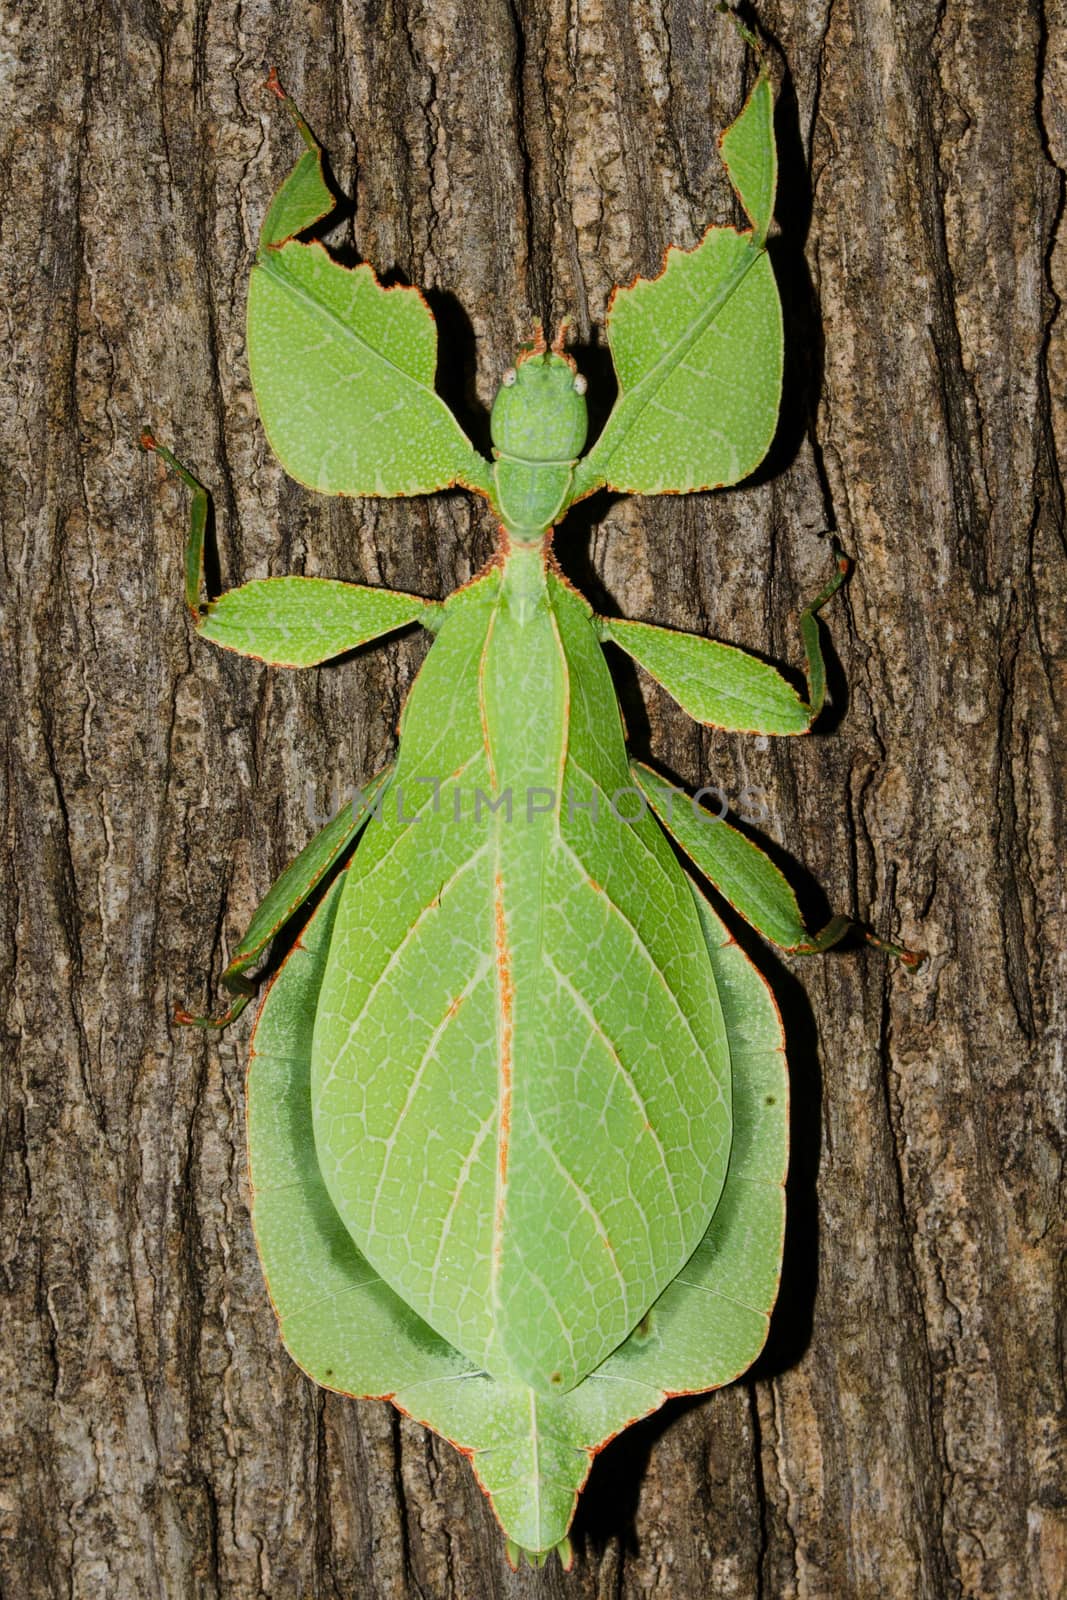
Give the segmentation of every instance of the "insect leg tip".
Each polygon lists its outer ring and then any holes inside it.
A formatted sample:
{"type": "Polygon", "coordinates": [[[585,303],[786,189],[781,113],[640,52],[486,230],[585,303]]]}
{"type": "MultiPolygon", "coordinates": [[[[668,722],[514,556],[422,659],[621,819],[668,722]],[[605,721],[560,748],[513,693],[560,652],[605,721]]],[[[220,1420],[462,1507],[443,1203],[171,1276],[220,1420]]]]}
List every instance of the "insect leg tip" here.
{"type": "Polygon", "coordinates": [[[185,1027],[194,1027],[207,1030],[220,1030],[226,1027],[243,1006],[231,1008],[220,1016],[216,1017],[191,1013],[182,1007],[174,1007],[173,1020],[177,1025],[185,1027]]]}
{"type": "Polygon", "coordinates": [[[873,947],[896,959],[912,973],[916,972],[922,968],[928,959],[927,951],[913,950],[880,937],[870,929],[864,928],[863,933],[864,940],[873,947]]]}

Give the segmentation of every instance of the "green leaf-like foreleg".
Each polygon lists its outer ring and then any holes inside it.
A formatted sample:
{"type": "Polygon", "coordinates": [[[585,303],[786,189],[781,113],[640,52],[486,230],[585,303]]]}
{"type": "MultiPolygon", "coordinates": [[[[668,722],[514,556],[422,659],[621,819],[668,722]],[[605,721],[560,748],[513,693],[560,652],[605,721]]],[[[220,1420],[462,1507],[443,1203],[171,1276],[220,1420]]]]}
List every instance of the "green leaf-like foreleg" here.
{"type": "Polygon", "coordinates": [[[606,328],[619,387],[616,403],[597,441],[575,469],[572,498],[579,499],[601,486],[634,493],[687,492],[733,484],[749,474],[765,455],[777,426],[783,359],[783,334],[780,303],[765,245],[774,207],[777,165],[773,133],[773,95],[767,74],[761,73],[740,116],[724,135],[719,148],[732,185],[753,226],[747,231],[712,226],[692,250],[668,249],[658,277],[639,279],[612,294],[606,328]]]}
{"type": "Polygon", "coordinates": [[[259,410],[273,448],[292,477],[321,492],[389,496],[428,493],[460,483],[493,499],[490,464],[477,452],[434,386],[438,338],[432,314],[419,289],[382,285],[368,263],[350,269],[332,258],[319,242],[301,243],[299,237],[335,205],[325,180],[320,149],[301,114],[275,82],[271,85],[283,100],[307,147],[268,210],[250,283],[248,307],[248,359],[259,410]]]}
{"type": "Polygon", "coordinates": [[[276,71],[272,69],[266,84],[284,105],[306,148],[293,170],[275,195],[262,225],[260,239],[261,245],[278,245],[304,232],[335,209],[336,199],[326,180],[321,149],[298,107],[281,86],[276,71]]]}

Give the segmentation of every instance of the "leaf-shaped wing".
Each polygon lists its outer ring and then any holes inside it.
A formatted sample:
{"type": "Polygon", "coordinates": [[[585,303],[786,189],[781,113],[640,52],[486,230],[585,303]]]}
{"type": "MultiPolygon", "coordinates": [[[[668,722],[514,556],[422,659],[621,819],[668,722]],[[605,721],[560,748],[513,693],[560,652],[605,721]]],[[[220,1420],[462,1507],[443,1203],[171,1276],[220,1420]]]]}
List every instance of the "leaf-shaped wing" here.
{"type": "Polygon", "coordinates": [[[661,275],[615,290],[608,313],[608,336],[619,384],[619,396],[601,435],[575,472],[575,499],[606,483],[615,490],[642,493],[683,492],[732,484],[752,471],[768,450],[776,425],[781,390],[783,339],[780,301],[763,242],[773,203],[775,160],[768,82],[761,77],[741,115],[724,136],[722,150],[732,182],[756,226],[750,233],[713,226],[693,250],[668,249],[661,275]]]}
{"type": "Polygon", "coordinates": [[[248,349],[253,386],[268,439],[288,473],[321,493],[388,496],[424,494],[459,483],[488,493],[488,469],[433,386],[437,352],[436,325],[427,304],[417,289],[381,286],[369,264],[345,269],[319,244],[290,243],[262,250],[251,280],[248,313],[248,349]]]}
{"type": "Polygon", "coordinates": [[[332,885],[268,991],[254,1033],[248,1079],[247,1114],[254,1225],[259,1252],[284,1341],[296,1361],[320,1384],[364,1395],[381,1395],[424,1380],[469,1370],[469,1363],[429,1330],[386,1286],[355,1248],[330,1201],[319,1171],[311,1118],[310,1063],[314,1021],[344,874],[332,885]]]}
{"type": "Polygon", "coordinates": [[[317,1146],[330,1196],[358,1245],[391,1286],[442,1335],[497,1377],[521,1379],[548,1395],[571,1388],[622,1340],[695,1247],[720,1193],[730,1146],[729,1065],[722,1019],[701,931],[684,875],[651,816],[630,826],[616,813],[635,801],[614,694],[587,606],[555,581],[536,620],[513,621],[494,573],[446,602],[446,617],[406,707],[398,767],[382,817],[369,825],[340,906],[315,1034],[312,1079],[317,1146]]]}

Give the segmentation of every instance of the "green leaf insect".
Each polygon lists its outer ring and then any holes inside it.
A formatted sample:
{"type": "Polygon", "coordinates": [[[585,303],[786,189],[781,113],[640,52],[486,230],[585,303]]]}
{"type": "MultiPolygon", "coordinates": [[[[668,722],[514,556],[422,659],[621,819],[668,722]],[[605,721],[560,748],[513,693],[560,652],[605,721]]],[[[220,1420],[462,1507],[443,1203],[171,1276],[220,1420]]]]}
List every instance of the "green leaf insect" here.
{"type": "Polygon", "coordinates": [[[478,454],[435,389],[436,325],[417,289],[382,286],[369,265],[348,269],[303,235],[335,205],[312,133],[286,99],[307,149],[268,211],[249,295],[248,348],[255,394],[271,445],[292,476],[323,494],[418,496],[459,484],[486,496],[501,528],[495,559],[443,602],[320,578],[254,581],[200,605],[207,492],[165,447],[143,438],[194,493],[185,571],[187,600],[201,637],[272,664],[307,668],[417,621],[435,637],[403,712],[397,760],[311,842],[268,893],[223,977],[234,1000],[223,1017],[181,1019],[217,1028],[240,1014],[274,934],[317,892],[316,910],[265,995],[254,1034],[247,1093],[255,1237],[286,1348],[315,1382],[354,1396],[383,1397],[466,1452],[505,1532],[510,1560],[571,1559],[568,1531],[593,1455],[609,1438],[674,1395],[713,1389],[742,1375],[763,1347],[780,1274],[787,1158],[787,1088],[781,1022],[771,994],[679,858],[679,852],[757,930],[791,953],[825,950],[850,926],[844,917],[809,935],[786,880],[754,843],[630,759],[602,644],[620,645],[697,720],[727,730],[798,735],[812,727],[826,689],[817,613],[843,580],[846,562],[800,619],[810,693],[804,699],[770,666],[736,648],[654,626],[598,617],[554,565],[551,531],[575,501],[601,487],[646,494],[709,489],[743,479],[763,458],[776,428],[784,347],[779,299],[765,247],[776,192],[772,89],[763,71],[720,149],[750,227],[712,226],[693,250],[669,249],[660,276],[615,291],[606,321],[619,397],[587,455],[585,383],[568,354],[538,337],[505,374],[491,413],[492,462],[478,454]]]}

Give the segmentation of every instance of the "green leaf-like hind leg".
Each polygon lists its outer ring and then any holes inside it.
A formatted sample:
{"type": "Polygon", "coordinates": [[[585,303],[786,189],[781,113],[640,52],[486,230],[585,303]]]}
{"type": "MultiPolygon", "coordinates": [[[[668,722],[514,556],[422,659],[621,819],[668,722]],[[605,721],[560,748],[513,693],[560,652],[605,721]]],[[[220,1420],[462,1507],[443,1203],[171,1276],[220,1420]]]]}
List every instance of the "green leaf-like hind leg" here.
{"type": "Polygon", "coordinates": [[[632,776],[660,823],[707,880],[763,936],[790,954],[803,955],[825,952],[855,928],[869,942],[914,968],[922,962],[923,955],[883,940],[846,916],[835,915],[817,935],[807,932],[793,890],[779,869],[756,844],[724,821],[709,814],[693,800],[643,764],[631,762],[632,776]]]}
{"type": "Polygon", "coordinates": [[[252,918],[219,982],[236,997],[226,1011],[216,1016],[199,1015],[178,1009],[174,1019],[181,1024],[221,1030],[235,1020],[258,991],[258,979],[250,979],[245,973],[259,962],[274,937],[307,900],[347,851],[373,813],[392,769],[388,767],[355,796],[308,844],[274,882],[252,918]]]}
{"type": "Polygon", "coordinates": [[[724,821],[713,816],[642,763],[631,762],[632,776],[661,824],[706,879],[760,934],[791,954],[813,954],[829,949],[845,935],[852,923],[845,916],[836,916],[814,936],[806,930],[794,893],[782,873],[756,844],[724,821]]]}
{"type": "Polygon", "coordinates": [[[147,432],[141,435],[142,448],[157,454],[192,492],[190,527],[184,558],[186,603],[202,638],[273,665],[302,667],[319,664],[417,620],[433,633],[444,610],[439,603],[401,592],[327,579],[298,576],[253,580],[203,604],[200,600],[204,561],[204,539],[212,501],[207,489],[174,454],[147,432]]]}
{"type": "MultiPolygon", "coordinates": [[[[311,664],[417,618],[433,626],[438,607],[419,598],[319,579],[266,579],[241,586],[212,604],[201,603],[205,534],[212,504],[208,490],[170,450],[146,431],[140,439],[144,449],[157,454],[192,493],[189,530],[184,555],[185,599],[198,630],[237,650],[294,665],[311,664]],[[307,612],[316,603],[337,608],[330,627],[309,628],[307,612]],[[306,636],[295,643],[300,628],[306,636]]],[[[228,1009],[214,1017],[177,1010],[175,1019],[182,1024],[222,1030],[237,1018],[257,992],[258,982],[245,974],[259,962],[277,932],[310,896],[351,845],[372,813],[392,769],[386,769],[349,803],[306,846],[275,882],[256,911],[220,981],[235,998],[228,1009]]]]}

